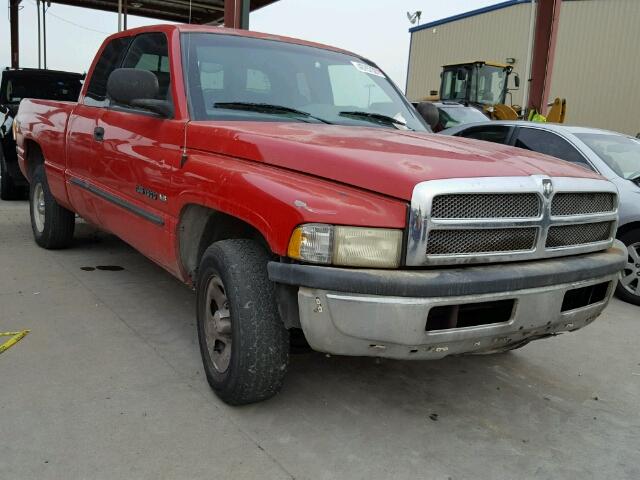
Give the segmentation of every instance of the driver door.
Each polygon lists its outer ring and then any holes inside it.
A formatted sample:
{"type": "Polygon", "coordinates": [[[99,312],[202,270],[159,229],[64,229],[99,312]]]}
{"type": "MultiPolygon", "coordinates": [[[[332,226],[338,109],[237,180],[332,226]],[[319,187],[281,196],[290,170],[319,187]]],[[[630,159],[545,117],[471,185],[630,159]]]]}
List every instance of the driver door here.
{"type": "MultiPolygon", "coordinates": [[[[172,255],[170,240],[172,225],[169,212],[175,198],[171,190],[171,176],[180,166],[180,146],[183,142],[184,122],[164,117],[152,112],[128,106],[111,103],[97,120],[97,127],[101,135],[100,143],[101,152],[98,176],[101,187],[106,194],[99,211],[100,223],[150,258],[166,266],[172,255]]],[[[157,77],[159,86],[159,99],[172,100],[167,36],[159,31],[137,35],[133,38],[121,65],[122,68],[132,68],[150,71],[157,77]]]]}

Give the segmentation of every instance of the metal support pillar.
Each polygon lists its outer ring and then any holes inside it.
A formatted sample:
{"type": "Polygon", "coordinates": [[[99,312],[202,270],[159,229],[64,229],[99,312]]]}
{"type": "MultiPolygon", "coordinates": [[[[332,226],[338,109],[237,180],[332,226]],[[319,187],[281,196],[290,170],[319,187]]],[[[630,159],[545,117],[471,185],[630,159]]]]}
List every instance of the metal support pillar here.
{"type": "Polygon", "coordinates": [[[37,25],[38,31],[37,40],[38,38],[38,69],[42,68],[42,53],[41,48],[42,44],[41,33],[41,23],[40,4],[40,0],[36,0],[37,25]]]}
{"type": "Polygon", "coordinates": [[[248,29],[249,27],[250,0],[225,0],[225,8],[224,23],[225,27],[229,28],[248,29]]]}
{"type": "Polygon", "coordinates": [[[19,24],[18,20],[19,16],[18,13],[21,0],[9,0],[10,31],[11,45],[11,68],[15,69],[19,68],[19,24]]]}
{"type": "Polygon", "coordinates": [[[554,57],[562,0],[538,0],[537,12],[535,23],[535,32],[531,71],[531,79],[528,106],[543,114],[546,113],[551,83],[554,57]]]}
{"type": "Polygon", "coordinates": [[[123,18],[123,29],[126,30],[127,30],[127,26],[128,10],[128,0],[124,0],[124,4],[123,7],[124,11],[123,18]]]}
{"type": "Polygon", "coordinates": [[[42,2],[42,20],[43,32],[42,36],[43,44],[43,66],[46,71],[47,67],[47,47],[46,24],[46,1],[44,0],[42,2]]]}
{"type": "Polygon", "coordinates": [[[118,26],[117,25],[118,32],[122,31],[122,0],[118,0],[117,22],[118,26]]]}

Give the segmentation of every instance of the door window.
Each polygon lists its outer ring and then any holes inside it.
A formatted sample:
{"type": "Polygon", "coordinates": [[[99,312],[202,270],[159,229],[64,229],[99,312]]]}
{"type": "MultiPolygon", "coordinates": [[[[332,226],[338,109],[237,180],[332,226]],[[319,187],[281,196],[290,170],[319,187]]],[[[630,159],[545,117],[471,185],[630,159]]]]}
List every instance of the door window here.
{"type": "Polygon", "coordinates": [[[497,143],[506,144],[510,135],[511,127],[507,126],[484,126],[482,127],[473,127],[458,134],[458,136],[497,143]]]}
{"type": "Polygon", "coordinates": [[[131,68],[145,70],[152,72],[158,80],[159,88],[157,99],[171,101],[170,76],[169,66],[168,47],[166,36],[162,33],[146,33],[135,37],[122,63],[122,68],[131,68]]]}
{"type": "Polygon", "coordinates": [[[117,38],[110,41],[103,50],[91,76],[84,100],[84,104],[91,106],[103,107],[108,105],[106,89],[108,78],[112,71],[119,67],[121,61],[130,40],[129,38],[117,38]]]}
{"type": "Polygon", "coordinates": [[[516,139],[515,146],[521,148],[545,154],[567,161],[578,164],[584,167],[592,170],[592,168],[580,153],[567,141],[562,138],[557,134],[539,129],[527,128],[520,128],[516,139]]]}

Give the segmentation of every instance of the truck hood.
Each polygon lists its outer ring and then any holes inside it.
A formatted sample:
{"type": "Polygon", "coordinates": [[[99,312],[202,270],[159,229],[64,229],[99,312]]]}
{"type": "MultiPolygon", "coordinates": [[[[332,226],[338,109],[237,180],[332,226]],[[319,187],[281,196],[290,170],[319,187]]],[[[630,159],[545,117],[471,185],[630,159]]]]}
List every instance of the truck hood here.
{"type": "Polygon", "coordinates": [[[598,175],[578,166],[537,153],[493,143],[427,133],[380,128],[343,126],[305,123],[255,122],[190,122],[186,141],[188,148],[259,162],[362,188],[405,200],[410,200],[414,186],[421,181],[454,178],[546,175],[564,177],[600,178],[598,175]]]}

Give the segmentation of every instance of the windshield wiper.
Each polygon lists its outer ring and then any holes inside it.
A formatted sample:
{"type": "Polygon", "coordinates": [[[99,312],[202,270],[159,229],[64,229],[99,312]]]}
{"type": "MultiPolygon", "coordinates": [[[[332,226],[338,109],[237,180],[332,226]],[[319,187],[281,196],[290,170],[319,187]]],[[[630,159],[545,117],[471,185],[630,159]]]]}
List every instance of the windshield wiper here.
{"type": "Polygon", "coordinates": [[[263,103],[241,102],[217,102],[212,105],[216,108],[251,111],[272,114],[292,114],[313,119],[326,124],[333,124],[329,121],[315,116],[308,112],[281,105],[263,103]]]}
{"type": "Polygon", "coordinates": [[[378,124],[383,123],[390,125],[398,126],[410,129],[405,122],[390,116],[378,113],[362,111],[343,111],[339,112],[339,116],[348,116],[352,117],[361,118],[365,120],[371,120],[378,124]]]}

